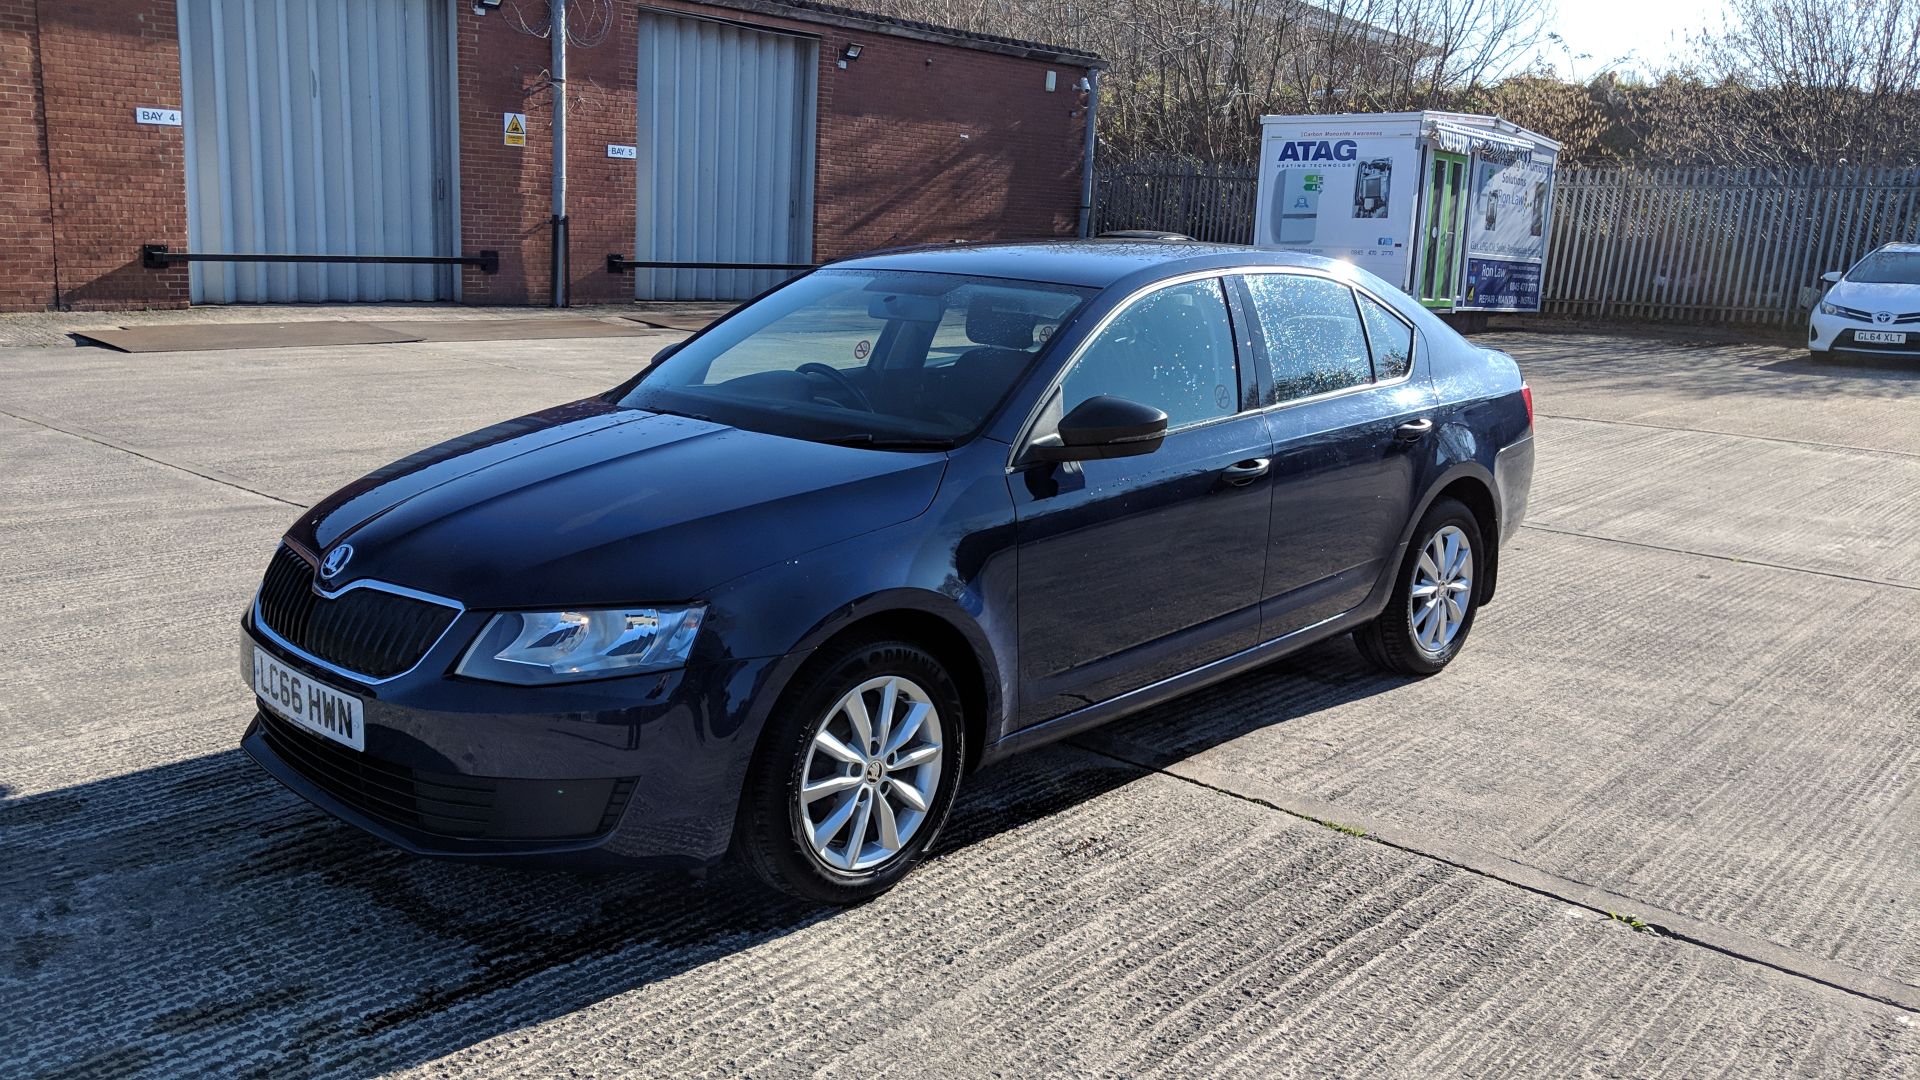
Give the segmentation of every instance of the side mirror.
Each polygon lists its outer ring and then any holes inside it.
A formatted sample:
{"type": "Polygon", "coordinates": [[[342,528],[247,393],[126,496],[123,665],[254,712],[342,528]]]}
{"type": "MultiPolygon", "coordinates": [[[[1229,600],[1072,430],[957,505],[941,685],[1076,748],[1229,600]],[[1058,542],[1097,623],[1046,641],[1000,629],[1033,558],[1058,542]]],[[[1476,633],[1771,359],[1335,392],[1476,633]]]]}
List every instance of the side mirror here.
{"type": "Polygon", "coordinates": [[[684,339],[666,346],[654,354],[647,366],[648,370],[659,365],[676,353],[685,345],[686,340],[684,339]]]}
{"type": "Polygon", "coordinates": [[[1841,279],[1842,275],[1842,271],[1832,271],[1824,273],[1821,277],[1821,280],[1829,284],[1837,284],[1841,279]]]}
{"type": "Polygon", "coordinates": [[[1156,451],[1164,440],[1168,425],[1168,415],[1160,409],[1113,396],[1101,395],[1086,400],[1067,413],[1058,424],[1057,433],[1035,441],[1028,449],[1029,460],[1057,462],[1109,459],[1144,455],[1156,451]]]}

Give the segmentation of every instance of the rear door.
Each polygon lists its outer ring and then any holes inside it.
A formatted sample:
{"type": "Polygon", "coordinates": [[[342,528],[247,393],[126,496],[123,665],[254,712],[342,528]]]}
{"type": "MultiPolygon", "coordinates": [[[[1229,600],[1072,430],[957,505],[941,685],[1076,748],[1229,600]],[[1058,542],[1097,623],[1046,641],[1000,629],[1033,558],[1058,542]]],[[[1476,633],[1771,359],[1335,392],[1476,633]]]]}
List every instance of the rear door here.
{"type": "Polygon", "coordinates": [[[1117,696],[1251,646],[1257,641],[1270,505],[1267,424],[1256,403],[1250,369],[1243,366],[1221,279],[1205,277],[1161,287],[1129,303],[1086,343],[1044,405],[1033,435],[1047,435],[1065,412],[1093,395],[1112,395],[1159,407],[1169,414],[1169,435],[1155,452],[1139,457],[1024,467],[1008,477],[1017,515],[1020,710],[1015,723],[1030,724],[1117,696]]]}
{"type": "Polygon", "coordinates": [[[1361,604],[1392,558],[1413,506],[1419,453],[1429,452],[1434,396],[1430,381],[1414,362],[1414,328],[1378,300],[1327,275],[1306,271],[1247,274],[1236,279],[1252,312],[1251,331],[1262,361],[1259,389],[1273,446],[1274,497],[1264,580],[1263,639],[1277,638],[1342,614],[1361,604]]]}

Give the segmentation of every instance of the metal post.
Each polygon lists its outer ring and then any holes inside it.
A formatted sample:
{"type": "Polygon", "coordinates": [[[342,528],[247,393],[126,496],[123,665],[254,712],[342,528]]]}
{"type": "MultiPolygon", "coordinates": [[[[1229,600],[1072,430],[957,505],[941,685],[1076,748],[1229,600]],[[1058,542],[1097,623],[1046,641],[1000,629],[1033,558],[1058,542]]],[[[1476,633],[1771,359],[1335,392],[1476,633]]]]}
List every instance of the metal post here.
{"type": "Polygon", "coordinates": [[[566,109],[567,105],[567,0],[550,0],[550,38],[551,48],[550,79],[552,90],[552,250],[550,291],[552,307],[567,307],[568,268],[566,191],[567,173],[566,109]]]}
{"type": "Polygon", "coordinates": [[[1083,175],[1081,205],[1079,209],[1078,235],[1083,238],[1093,236],[1094,217],[1096,122],[1099,69],[1090,69],[1086,77],[1087,87],[1086,128],[1083,153],[1083,175]]]}

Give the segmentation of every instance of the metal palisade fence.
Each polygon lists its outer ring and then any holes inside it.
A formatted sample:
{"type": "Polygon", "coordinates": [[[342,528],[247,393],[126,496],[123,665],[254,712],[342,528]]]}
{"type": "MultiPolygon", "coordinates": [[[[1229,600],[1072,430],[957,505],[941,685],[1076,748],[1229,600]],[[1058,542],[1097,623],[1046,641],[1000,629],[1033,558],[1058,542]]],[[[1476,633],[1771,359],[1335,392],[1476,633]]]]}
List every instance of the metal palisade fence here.
{"type": "MultiPolygon", "coordinates": [[[[1814,167],[1725,169],[1562,166],[1558,171],[1543,312],[1575,316],[1698,323],[1790,324],[1799,320],[1819,295],[1822,273],[1845,268],[1874,247],[1893,240],[1920,241],[1920,168],[1814,167]]],[[[1255,180],[1253,167],[1122,162],[1102,167],[1097,184],[1098,229],[1164,228],[1207,240],[1246,242],[1252,235],[1255,180]]]]}
{"type": "Polygon", "coordinates": [[[1132,229],[1163,229],[1182,233],[1200,240],[1235,243],[1250,243],[1254,224],[1255,167],[1251,165],[1206,165],[1178,162],[1145,162],[1099,163],[1096,174],[1096,233],[1132,229]]]}

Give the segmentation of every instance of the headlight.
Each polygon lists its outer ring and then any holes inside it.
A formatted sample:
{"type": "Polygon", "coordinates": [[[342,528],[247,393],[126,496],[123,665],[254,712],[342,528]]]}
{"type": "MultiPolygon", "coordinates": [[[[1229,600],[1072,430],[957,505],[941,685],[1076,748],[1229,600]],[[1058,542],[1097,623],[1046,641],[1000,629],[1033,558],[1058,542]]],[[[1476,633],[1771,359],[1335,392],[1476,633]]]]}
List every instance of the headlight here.
{"type": "Polygon", "coordinates": [[[493,617],[462,659],[455,672],[473,678],[520,685],[534,685],[662,671],[684,666],[702,621],[704,607],[677,608],[624,608],[580,611],[500,613],[493,617]]]}
{"type": "Polygon", "coordinates": [[[1820,313],[1831,316],[1841,316],[1844,310],[1837,306],[1828,302],[1822,301],[1819,305],[1820,313]]]}

